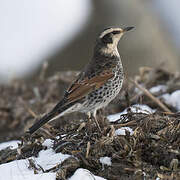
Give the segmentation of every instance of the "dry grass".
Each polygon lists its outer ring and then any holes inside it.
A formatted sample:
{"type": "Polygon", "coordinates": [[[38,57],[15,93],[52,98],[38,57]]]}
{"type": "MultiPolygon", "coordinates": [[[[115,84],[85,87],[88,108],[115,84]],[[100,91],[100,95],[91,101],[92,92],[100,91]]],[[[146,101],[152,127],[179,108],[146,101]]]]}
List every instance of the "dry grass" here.
{"type": "MultiPolygon", "coordinates": [[[[17,150],[7,149],[0,151],[0,163],[4,163],[9,162],[15,159],[21,159],[33,156],[37,156],[39,151],[48,148],[41,144],[45,139],[50,138],[54,140],[54,144],[53,149],[57,152],[67,153],[74,156],[69,158],[62,163],[48,170],[42,170],[45,172],[57,172],[57,179],[65,179],[71,175],[79,167],[88,169],[95,174],[111,180],[122,179],[143,179],[144,176],[147,179],[155,179],[158,177],[162,179],[180,179],[180,114],[174,108],[167,104],[161,99],[156,100],[163,92],[154,93],[152,98],[146,93],[139,94],[134,90],[139,84],[143,84],[148,93],[148,89],[159,84],[167,85],[167,92],[170,93],[180,88],[180,76],[160,69],[141,68],[140,75],[134,78],[136,84],[126,81],[123,89],[118,97],[104,111],[100,111],[98,115],[98,120],[101,127],[102,133],[99,132],[94,121],[90,123],[86,120],[82,123],[81,118],[86,119],[80,114],[76,113],[70,116],[64,117],[50,125],[46,125],[31,137],[24,137],[24,132],[34,121],[40,114],[48,111],[58,100],[62,94],[64,87],[68,85],[69,81],[65,73],[48,78],[41,77],[32,83],[17,81],[12,82],[12,84],[0,87],[1,98],[0,103],[0,141],[15,139],[21,139],[22,141],[17,150]],[[158,111],[152,114],[134,113],[129,110],[128,114],[121,117],[121,119],[113,123],[109,123],[105,117],[104,119],[104,114],[114,113],[118,112],[135,103],[141,103],[146,104],[158,111]],[[127,131],[125,136],[115,136],[115,130],[124,126],[131,127],[134,131],[133,136],[127,131]],[[103,166],[98,159],[105,156],[112,157],[112,166],[103,166]]],[[[34,163],[30,159],[29,164],[37,173],[40,167],[36,167],[34,163]]]]}

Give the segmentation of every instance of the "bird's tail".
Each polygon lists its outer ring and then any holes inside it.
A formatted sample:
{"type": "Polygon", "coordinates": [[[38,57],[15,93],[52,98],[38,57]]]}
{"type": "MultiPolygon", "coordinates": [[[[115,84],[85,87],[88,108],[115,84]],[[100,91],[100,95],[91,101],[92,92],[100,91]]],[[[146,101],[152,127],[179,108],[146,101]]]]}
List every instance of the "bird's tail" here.
{"type": "Polygon", "coordinates": [[[38,121],[29,128],[28,133],[32,134],[42,126],[52,119],[55,118],[56,115],[55,114],[57,113],[52,111],[46,114],[38,121]]]}
{"type": "Polygon", "coordinates": [[[28,133],[32,134],[42,126],[48,122],[54,119],[58,116],[58,117],[62,114],[63,114],[64,111],[69,110],[67,109],[71,107],[77,102],[74,102],[67,104],[63,101],[62,101],[56,105],[50,112],[43,116],[40,120],[30,127],[27,133],[28,133]],[[67,105],[64,105],[65,104],[67,105]]]}

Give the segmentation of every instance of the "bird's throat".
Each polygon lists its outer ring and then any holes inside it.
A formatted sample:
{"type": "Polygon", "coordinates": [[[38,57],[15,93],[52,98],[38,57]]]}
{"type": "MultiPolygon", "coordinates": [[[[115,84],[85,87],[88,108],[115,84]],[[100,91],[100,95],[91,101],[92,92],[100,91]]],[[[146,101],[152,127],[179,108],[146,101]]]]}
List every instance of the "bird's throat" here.
{"type": "Polygon", "coordinates": [[[117,51],[117,46],[115,46],[112,44],[108,44],[107,46],[103,47],[100,49],[99,48],[100,53],[106,56],[115,56],[119,57],[120,56],[118,50],[117,51]]]}

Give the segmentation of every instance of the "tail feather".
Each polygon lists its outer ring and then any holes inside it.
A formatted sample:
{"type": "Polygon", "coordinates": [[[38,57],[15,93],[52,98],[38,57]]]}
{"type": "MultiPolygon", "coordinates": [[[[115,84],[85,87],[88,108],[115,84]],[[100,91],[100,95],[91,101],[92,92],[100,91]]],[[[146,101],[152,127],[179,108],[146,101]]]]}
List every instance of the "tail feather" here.
{"type": "Polygon", "coordinates": [[[54,113],[53,111],[43,116],[39,121],[32,125],[33,126],[29,128],[28,133],[32,134],[42,126],[55,117],[55,111],[54,113]]]}
{"type": "Polygon", "coordinates": [[[32,134],[42,126],[48,122],[50,121],[57,116],[58,116],[66,110],[75,104],[77,101],[64,105],[64,103],[66,102],[62,101],[56,105],[52,110],[53,111],[51,111],[45,115],[37,122],[29,128],[28,133],[32,134]]]}

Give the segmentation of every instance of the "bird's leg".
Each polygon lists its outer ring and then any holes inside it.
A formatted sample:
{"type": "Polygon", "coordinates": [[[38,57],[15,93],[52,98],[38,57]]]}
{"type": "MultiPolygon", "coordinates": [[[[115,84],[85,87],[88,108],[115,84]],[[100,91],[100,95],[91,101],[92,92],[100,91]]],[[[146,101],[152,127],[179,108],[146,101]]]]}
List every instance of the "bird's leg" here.
{"type": "Polygon", "coordinates": [[[87,124],[88,129],[91,129],[91,125],[92,119],[91,118],[91,114],[89,111],[87,114],[87,123],[85,122],[81,123],[78,129],[76,130],[79,131],[83,128],[86,127],[87,124]]]}
{"type": "Polygon", "coordinates": [[[87,125],[88,126],[86,126],[89,133],[91,134],[92,132],[92,121],[91,112],[88,112],[87,115],[87,120],[88,118],[87,125]]]}
{"type": "Polygon", "coordinates": [[[87,114],[88,118],[88,122],[90,125],[92,120],[91,117],[91,113],[89,112],[87,114]]]}
{"type": "Polygon", "coordinates": [[[102,107],[99,111],[98,116],[99,114],[100,120],[98,119],[100,123],[101,127],[104,127],[109,125],[109,122],[107,118],[105,117],[107,117],[105,113],[105,109],[103,108],[102,107]]]}
{"type": "Polygon", "coordinates": [[[93,118],[95,121],[95,123],[98,128],[101,134],[102,132],[102,131],[98,122],[96,115],[96,109],[93,113],[93,118]]]}

